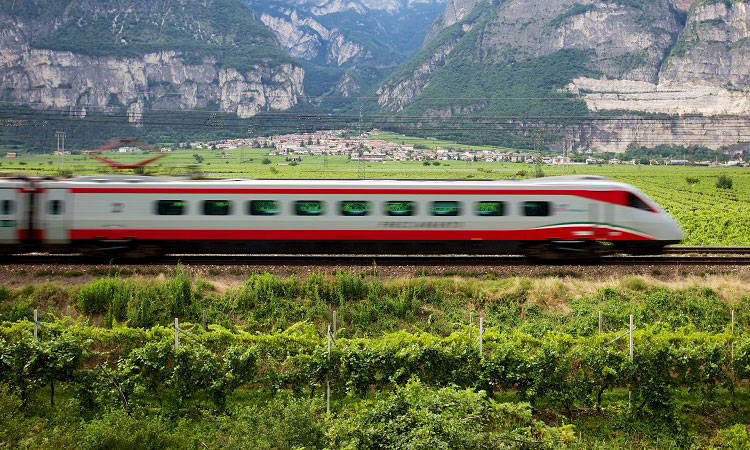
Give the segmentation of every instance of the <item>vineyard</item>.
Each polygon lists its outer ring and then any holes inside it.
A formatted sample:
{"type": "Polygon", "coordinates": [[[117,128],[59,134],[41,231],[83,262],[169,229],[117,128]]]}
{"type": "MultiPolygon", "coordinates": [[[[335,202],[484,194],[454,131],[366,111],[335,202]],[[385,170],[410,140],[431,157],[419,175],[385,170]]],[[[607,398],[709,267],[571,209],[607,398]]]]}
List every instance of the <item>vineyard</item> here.
{"type": "Polygon", "coordinates": [[[16,448],[408,448],[518,448],[685,447],[746,448],[750,398],[750,291],[738,280],[719,277],[671,285],[637,277],[599,282],[564,279],[472,279],[424,277],[383,281],[374,273],[314,274],[303,279],[253,273],[245,283],[219,291],[211,282],[180,266],[165,277],[110,276],[72,285],[52,282],[0,288],[0,409],[6,419],[0,426],[0,445],[16,448]],[[629,356],[628,323],[634,318],[633,357],[629,356]],[[39,310],[36,327],[32,310],[39,310]]]}

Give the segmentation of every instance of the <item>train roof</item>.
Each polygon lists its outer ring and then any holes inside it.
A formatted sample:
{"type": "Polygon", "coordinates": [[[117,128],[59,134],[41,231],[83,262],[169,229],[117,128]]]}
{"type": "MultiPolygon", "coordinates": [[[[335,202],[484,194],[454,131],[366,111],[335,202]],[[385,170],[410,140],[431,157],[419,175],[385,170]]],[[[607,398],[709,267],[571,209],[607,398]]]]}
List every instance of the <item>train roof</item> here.
{"type": "Polygon", "coordinates": [[[140,185],[158,185],[162,187],[166,184],[182,187],[212,187],[233,188],[262,186],[285,187],[308,187],[347,188],[351,187],[364,188],[395,188],[420,186],[420,188],[460,188],[494,187],[527,189],[537,187],[547,189],[553,188],[602,189],[626,189],[628,185],[611,181],[605,177],[589,175],[559,176],[519,180],[395,180],[373,179],[369,180],[353,179],[222,179],[208,179],[196,180],[183,178],[128,175],[104,175],[100,176],[85,176],[63,179],[39,181],[45,186],[80,184],[111,185],[127,185],[133,187],[140,185]]]}

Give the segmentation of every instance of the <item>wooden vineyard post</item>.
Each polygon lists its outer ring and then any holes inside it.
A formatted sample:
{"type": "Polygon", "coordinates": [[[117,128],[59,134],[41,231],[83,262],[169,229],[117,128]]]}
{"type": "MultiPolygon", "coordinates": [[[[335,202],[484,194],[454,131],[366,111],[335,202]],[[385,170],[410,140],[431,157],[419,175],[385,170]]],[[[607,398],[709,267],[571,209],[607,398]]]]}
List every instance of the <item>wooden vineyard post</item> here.
{"type": "Polygon", "coordinates": [[[333,311],[333,340],[335,341],[337,338],[337,311],[335,308],[333,311]]]}
{"type": "MultiPolygon", "coordinates": [[[[633,361],[634,352],[633,345],[633,317],[632,313],[629,317],[629,359],[632,364],[633,361]]],[[[630,389],[628,391],[629,404],[628,402],[629,410],[631,409],[631,395],[632,393],[630,389]]]]}
{"type": "Polygon", "coordinates": [[[208,331],[206,319],[206,312],[207,311],[203,310],[202,315],[202,323],[204,331],[208,331]]]}
{"type": "MultiPolygon", "coordinates": [[[[326,386],[327,384],[326,393],[326,400],[327,410],[326,408],[327,413],[330,413],[330,379],[328,373],[326,376],[326,386]]],[[[327,358],[330,363],[331,343],[331,327],[332,326],[328,325],[327,340],[327,358]]]]}
{"type": "Polygon", "coordinates": [[[38,339],[38,310],[34,308],[33,319],[34,317],[33,334],[35,343],[38,339]]]}
{"type": "Polygon", "coordinates": [[[599,325],[599,334],[603,333],[602,332],[603,327],[602,312],[600,309],[598,313],[599,325]]]}
{"type": "Polygon", "coordinates": [[[734,308],[731,312],[731,331],[732,335],[731,350],[731,359],[733,362],[734,358],[734,344],[735,324],[735,313],[734,308]]]}
{"type": "Polygon", "coordinates": [[[175,350],[177,351],[179,348],[179,327],[178,318],[175,318],[174,327],[174,334],[175,332],[174,340],[175,350]]]}
{"type": "Polygon", "coordinates": [[[479,324],[479,355],[481,360],[483,357],[483,334],[484,330],[483,325],[483,317],[480,317],[479,324]]]}

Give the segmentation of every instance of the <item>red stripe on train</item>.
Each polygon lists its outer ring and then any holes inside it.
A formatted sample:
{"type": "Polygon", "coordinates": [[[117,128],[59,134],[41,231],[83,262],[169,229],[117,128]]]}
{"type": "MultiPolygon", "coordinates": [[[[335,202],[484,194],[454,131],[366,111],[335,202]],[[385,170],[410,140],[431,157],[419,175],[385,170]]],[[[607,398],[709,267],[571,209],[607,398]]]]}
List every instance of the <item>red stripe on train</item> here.
{"type": "Polygon", "coordinates": [[[18,229],[18,239],[21,240],[31,239],[36,240],[44,240],[44,230],[38,229],[33,230],[23,229],[18,229]]]}
{"type": "MultiPolygon", "coordinates": [[[[124,230],[120,229],[106,230],[91,230],[81,229],[69,231],[71,240],[111,239],[129,239],[179,241],[243,241],[266,240],[297,241],[457,241],[484,240],[510,240],[514,241],[531,240],[572,240],[591,239],[595,236],[580,236],[573,233],[577,231],[591,232],[591,227],[567,227],[550,229],[497,231],[469,230],[297,230],[124,230]]],[[[652,238],[624,231],[615,231],[616,235],[607,235],[606,240],[653,240],[652,238]]]]}

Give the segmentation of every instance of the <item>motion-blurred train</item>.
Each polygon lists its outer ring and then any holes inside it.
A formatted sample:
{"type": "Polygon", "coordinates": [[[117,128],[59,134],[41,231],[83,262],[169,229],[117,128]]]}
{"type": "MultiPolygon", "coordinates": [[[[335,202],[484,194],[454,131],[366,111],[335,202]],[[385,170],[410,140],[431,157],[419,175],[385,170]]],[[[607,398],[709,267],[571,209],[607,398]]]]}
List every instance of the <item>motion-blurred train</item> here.
{"type": "Polygon", "coordinates": [[[451,181],[185,180],[140,176],[107,175],[60,179],[5,179],[0,181],[0,252],[9,253],[32,251],[73,252],[109,257],[142,258],[166,253],[336,254],[522,254],[539,258],[589,258],[610,253],[659,254],[665,245],[679,243],[683,233],[678,223],[635,187],[594,176],[552,177],[520,181],[451,181]]]}

